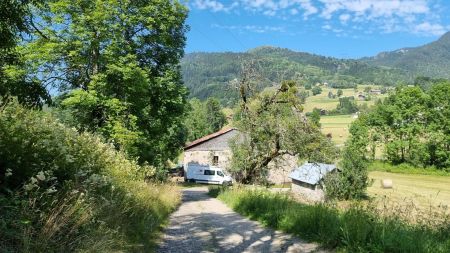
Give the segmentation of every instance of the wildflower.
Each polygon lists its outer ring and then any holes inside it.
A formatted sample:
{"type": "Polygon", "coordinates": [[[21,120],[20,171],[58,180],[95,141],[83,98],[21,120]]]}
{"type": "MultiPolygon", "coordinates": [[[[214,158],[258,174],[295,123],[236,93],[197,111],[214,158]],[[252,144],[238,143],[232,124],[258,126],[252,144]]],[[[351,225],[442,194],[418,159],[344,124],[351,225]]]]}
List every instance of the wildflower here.
{"type": "Polygon", "coordinates": [[[40,180],[43,181],[45,180],[45,177],[44,172],[40,171],[37,175],[36,177],[40,180]]]}
{"type": "Polygon", "coordinates": [[[7,170],[6,168],[5,177],[13,176],[12,175],[12,170],[8,168],[7,170]]]}
{"type": "Polygon", "coordinates": [[[46,193],[50,194],[53,193],[57,191],[53,185],[52,187],[46,190],[46,193]]]}

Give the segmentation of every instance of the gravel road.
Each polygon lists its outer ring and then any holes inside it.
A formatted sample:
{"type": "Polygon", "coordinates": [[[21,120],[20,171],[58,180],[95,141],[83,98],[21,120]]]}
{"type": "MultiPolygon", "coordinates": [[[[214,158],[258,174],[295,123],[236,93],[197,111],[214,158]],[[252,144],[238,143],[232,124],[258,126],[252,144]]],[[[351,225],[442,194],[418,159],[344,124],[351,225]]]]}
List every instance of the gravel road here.
{"type": "Polygon", "coordinates": [[[184,252],[325,252],[318,248],[316,244],[303,242],[299,239],[281,232],[271,230],[263,227],[256,222],[248,219],[236,213],[220,201],[207,195],[208,188],[204,187],[197,187],[193,188],[188,188],[183,190],[183,202],[177,211],[171,215],[169,226],[165,229],[165,233],[157,252],[169,252],[173,253],[184,252]]]}

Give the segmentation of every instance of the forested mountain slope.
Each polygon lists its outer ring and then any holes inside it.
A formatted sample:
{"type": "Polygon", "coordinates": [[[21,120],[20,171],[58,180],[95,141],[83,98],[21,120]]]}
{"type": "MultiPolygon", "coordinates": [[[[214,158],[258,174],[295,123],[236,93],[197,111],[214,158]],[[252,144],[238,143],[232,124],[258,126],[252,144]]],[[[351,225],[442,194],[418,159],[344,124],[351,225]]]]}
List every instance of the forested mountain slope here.
{"type": "Polygon", "coordinates": [[[423,46],[415,48],[406,48],[390,52],[383,52],[376,56],[359,59],[341,59],[302,52],[296,52],[288,49],[266,46],[257,48],[241,53],[226,52],[220,53],[187,53],[181,62],[182,71],[185,84],[190,89],[190,96],[202,99],[212,96],[219,98],[223,104],[232,104],[236,97],[236,92],[230,89],[229,82],[239,76],[240,67],[242,62],[248,60],[258,60],[260,67],[260,74],[263,80],[262,87],[269,86],[282,80],[290,79],[305,83],[327,83],[337,88],[352,87],[358,84],[394,85],[400,82],[410,82],[419,76],[426,76],[434,78],[450,78],[450,33],[447,33],[438,40],[423,46]]]}
{"type": "Polygon", "coordinates": [[[447,32],[438,40],[422,46],[413,48],[405,48],[389,52],[382,52],[376,56],[360,59],[363,61],[373,66],[383,66],[397,68],[407,71],[409,76],[425,76],[437,78],[450,78],[450,32],[447,32]]]}
{"type": "Polygon", "coordinates": [[[230,52],[220,53],[192,53],[185,56],[181,63],[182,71],[185,84],[190,90],[190,96],[202,99],[212,96],[219,98],[225,104],[232,103],[237,95],[230,89],[229,82],[238,77],[242,62],[248,60],[258,60],[259,71],[263,81],[262,88],[287,79],[313,84],[318,82],[322,83],[326,82],[335,87],[353,87],[359,84],[373,84],[392,85],[407,78],[406,74],[401,70],[391,68],[371,66],[358,60],[346,60],[300,52],[295,52],[287,49],[271,47],[259,47],[244,53],[234,53],[230,52]]]}

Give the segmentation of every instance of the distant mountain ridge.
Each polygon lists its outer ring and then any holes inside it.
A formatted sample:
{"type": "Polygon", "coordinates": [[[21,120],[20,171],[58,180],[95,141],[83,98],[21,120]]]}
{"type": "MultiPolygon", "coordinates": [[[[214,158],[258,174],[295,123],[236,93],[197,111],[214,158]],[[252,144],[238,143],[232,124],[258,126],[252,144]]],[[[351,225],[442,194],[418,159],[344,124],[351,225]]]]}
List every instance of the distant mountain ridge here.
{"type": "Polygon", "coordinates": [[[450,32],[448,32],[435,41],[422,46],[409,48],[404,48],[389,52],[383,52],[373,57],[368,57],[360,59],[362,61],[373,66],[382,66],[401,69],[407,71],[408,75],[413,77],[418,76],[424,76],[440,78],[450,78],[450,32]]]}
{"type": "Polygon", "coordinates": [[[418,76],[427,76],[435,78],[450,78],[450,34],[449,32],[436,41],[416,48],[405,48],[389,52],[383,52],[373,57],[367,57],[359,59],[341,59],[302,52],[296,52],[288,49],[268,46],[259,47],[240,53],[231,52],[215,53],[187,53],[181,62],[181,68],[185,85],[190,89],[190,96],[202,99],[212,96],[219,98],[225,104],[233,103],[238,96],[228,85],[230,81],[238,77],[242,61],[257,60],[261,63],[261,76],[266,80],[262,84],[262,88],[285,79],[296,80],[303,83],[322,83],[326,82],[337,87],[351,87],[357,84],[367,84],[394,85],[399,82],[411,82],[418,76]]]}

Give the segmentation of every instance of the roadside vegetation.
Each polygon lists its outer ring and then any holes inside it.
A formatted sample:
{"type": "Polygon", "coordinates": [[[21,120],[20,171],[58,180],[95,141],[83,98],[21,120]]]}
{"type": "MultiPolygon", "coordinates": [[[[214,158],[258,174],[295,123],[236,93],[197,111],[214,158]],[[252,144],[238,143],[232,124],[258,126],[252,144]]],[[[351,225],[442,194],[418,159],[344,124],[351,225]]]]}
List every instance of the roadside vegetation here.
{"type": "Polygon", "coordinates": [[[35,0],[31,1],[0,1],[0,233],[0,252],[152,252],[161,227],[181,200],[178,188],[169,184],[163,184],[169,162],[177,157],[186,140],[184,124],[188,91],[182,83],[179,62],[184,52],[187,8],[177,1],[97,1],[35,0]]]}
{"type": "Polygon", "coordinates": [[[26,109],[16,103],[0,108],[0,247],[2,252],[109,252],[113,251],[146,252],[152,249],[161,227],[180,201],[180,194],[175,186],[144,182],[144,178],[151,178],[155,171],[150,166],[141,166],[121,151],[116,151],[112,145],[103,143],[101,138],[91,134],[78,132],[65,126],[46,113],[26,109]]]}
{"type": "Polygon", "coordinates": [[[426,219],[411,223],[405,221],[405,216],[409,216],[408,209],[399,209],[387,216],[382,216],[377,208],[356,203],[344,210],[340,210],[333,206],[324,204],[308,205],[300,203],[292,199],[285,194],[274,193],[264,190],[247,189],[243,187],[233,187],[233,189],[212,188],[210,194],[217,197],[239,213],[272,228],[294,234],[306,240],[318,242],[325,248],[346,252],[450,252],[450,226],[449,217],[442,214],[441,220],[436,217],[432,220],[426,219]]]}

